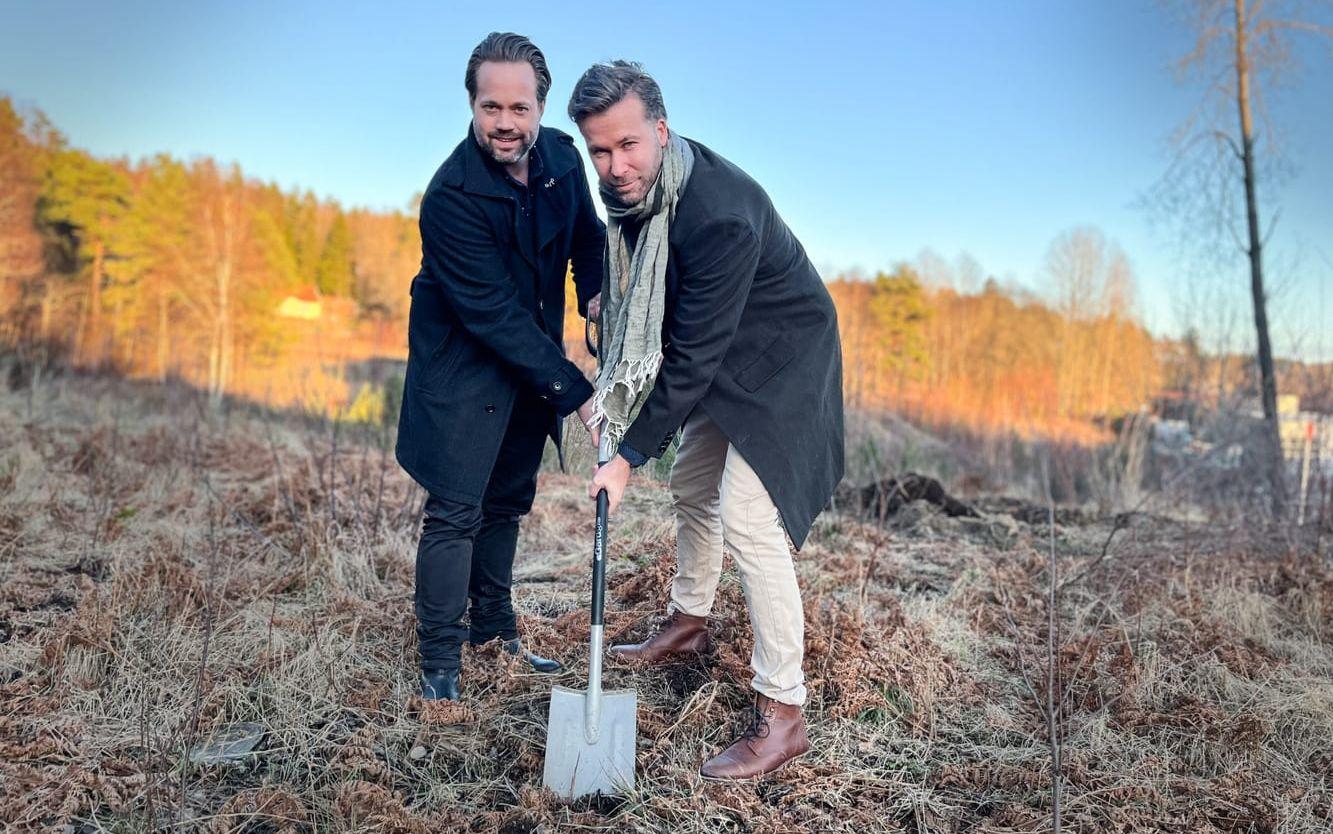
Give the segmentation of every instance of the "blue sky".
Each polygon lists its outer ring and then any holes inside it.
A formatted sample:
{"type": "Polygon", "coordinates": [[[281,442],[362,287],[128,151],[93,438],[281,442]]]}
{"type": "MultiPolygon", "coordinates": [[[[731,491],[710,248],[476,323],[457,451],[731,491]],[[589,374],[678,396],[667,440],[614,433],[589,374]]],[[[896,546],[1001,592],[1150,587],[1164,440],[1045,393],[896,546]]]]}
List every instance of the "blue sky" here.
{"type": "MultiPolygon", "coordinates": [[[[544,124],[573,132],[563,110],[573,83],[590,61],[621,57],[640,59],[662,84],[673,127],[733,159],[761,182],[826,276],[855,267],[870,273],[930,249],[949,260],[966,251],[991,275],[1041,292],[1049,285],[1043,264],[1053,238],[1076,225],[1094,225],[1127,252],[1138,277],[1142,317],[1156,333],[1177,333],[1187,280],[1226,287],[1239,319],[1235,348],[1251,338],[1243,259],[1213,278],[1185,278],[1175,244],[1137,205],[1169,164],[1168,137],[1200,98],[1200,88],[1176,85],[1168,65],[1188,47],[1189,37],[1153,0],[889,3],[809,4],[675,2],[667,4],[483,3],[76,3],[50,0],[6,5],[0,16],[0,91],[44,111],[74,144],[100,155],[201,154],[239,162],[249,175],[363,206],[403,208],[465,132],[469,116],[461,78],[468,52],[489,30],[508,29],[529,34],[548,56],[554,79],[544,124]]],[[[1283,212],[1271,242],[1276,296],[1271,313],[1279,353],[1333,358],[1333,267],[1333,52],[1306,44],[1297,49],[1306,69],[1272,105],[1295,174],[1260,197],[1283,212]]]]}

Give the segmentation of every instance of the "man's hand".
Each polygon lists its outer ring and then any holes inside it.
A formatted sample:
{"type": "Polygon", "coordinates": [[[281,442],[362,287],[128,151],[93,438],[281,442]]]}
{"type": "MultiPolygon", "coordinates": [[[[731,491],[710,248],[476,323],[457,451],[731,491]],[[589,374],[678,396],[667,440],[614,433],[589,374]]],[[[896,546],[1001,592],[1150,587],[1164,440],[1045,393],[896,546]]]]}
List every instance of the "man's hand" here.
{"type": "Polygon", "coordinates": [[[594,398],[589,398],[586,402],[577,409],[577,415],[589,433],[591,444],[594,448],[598,448],[600,444],[600,425],[592,422],[594,410],[593,405],[594,398]]]}
{"type": "Polygon", "coordinates": [[[600,292],[589,300],[587,307],[587,318],[590,320],[597,320],[600,314],[600,292]]]}
{"type": "Polygon", "coordinates": [[[589,497],[595,500],[601,489],[607,490],[609,512],[614,513],[618,506],[627,487],[628,480],[632,471],[628,461],[623,456],[617,455],[609,462],[597,468],[589,488],[589,497]]]}

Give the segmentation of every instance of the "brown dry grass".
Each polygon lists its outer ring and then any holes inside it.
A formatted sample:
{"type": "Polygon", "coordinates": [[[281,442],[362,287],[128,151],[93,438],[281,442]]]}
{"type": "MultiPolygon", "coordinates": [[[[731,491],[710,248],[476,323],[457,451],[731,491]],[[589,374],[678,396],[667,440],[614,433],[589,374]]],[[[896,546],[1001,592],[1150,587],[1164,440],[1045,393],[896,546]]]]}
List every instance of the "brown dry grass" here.
{"type": "MultiPolygon", "coordinates": [[[[1051,782],[1045,725],[1046,527],[1019,521],[998,501],[979,519],[949,519],[913,504],[888,528],[837,513],[824,516],[797,561],[805,597],[812,753],[775,778],[736,786],[702,782],[696,768],[727,741],[748,693],[749,626],[735,574],[726,573],[715,613],[716,657],[657,671],[608,670],[607,686],[639,690],[639,792],[626,799],[564,805],[539,789],[550,684],[489,648],[467,653],[465,709],[423,709],[414,697],[411,581],[419,494],[372,437],[241,409],[210,413],[188,391],[134,390],[113,380],[69,376],[0,394],[0,816],[9,831],[246,831],[518,832],[1049,831],[1051,782]],[[246,720],[267,728],[253,757],[228,767],[191,765],[187,753],[219,728],[246,720]]],[[[1105,560],[1062,594],[1057,706],[1064,739],[1064,821],[1067,831],[1312,832],[1333,830],[1333,571],[1296,546],[1137,514],[1105,560]]],[[[577,686],[587,667],[585,602],[591,515],[579,476],[544,472],[537,505],[522,531],[516,601],[527,640],[573,667],[559,682],[577,686]]],[[[668,498],[661,483],[642,483],[613,522],[608,629],[615,638],[644,635],[665,604],[673,550],[668,498]]],[[[1071,570],[1094,561],[1113,524],[1070,517],[1057,531],[1058,555],[1071,570]]]]}

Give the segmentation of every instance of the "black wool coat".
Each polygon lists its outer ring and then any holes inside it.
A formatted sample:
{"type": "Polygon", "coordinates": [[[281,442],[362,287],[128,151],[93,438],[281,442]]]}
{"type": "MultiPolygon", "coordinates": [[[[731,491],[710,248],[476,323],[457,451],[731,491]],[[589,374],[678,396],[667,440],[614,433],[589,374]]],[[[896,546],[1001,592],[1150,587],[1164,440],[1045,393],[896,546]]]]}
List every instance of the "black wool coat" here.
{"type": "Polygon", "coordinates": [[[824,507],[844,472],[844,432],[840,344],[835,307],[819,275],[761,187],[743,171],[703,145],[688,139],[695,156],[694,166],[670,227],[663,339],[663,361],[651,393],[625,435],[624,443],[643,454],[660,457],[693,409],[702,408],[757,473],[777,507],[797,549],[804,543],[814,519],[824,507]]]}
{"type": "Polygon", "coordinates": [[[422,264],[412,283],[408,335],[409,349],[396,449],[399,464],[432,495],[467,502],[481,501],[515,402],[550,410],[550,435],[559,447],[560,420],[592,396],[592,386],[563,353],[563,331],[566,269],[571,263],[581,311],[601,287],[604,271],[605,226],[596,215],[582,161],[569,135],[544,126],[535,145],[544,169],[535,184],[535,240],[519,240],[515,230],[520,205],[501,168],[489,163],[470,131],[435,174],[421,199],[422,264]],[[521,390],[536,395],[518,399],[521,390]]]}

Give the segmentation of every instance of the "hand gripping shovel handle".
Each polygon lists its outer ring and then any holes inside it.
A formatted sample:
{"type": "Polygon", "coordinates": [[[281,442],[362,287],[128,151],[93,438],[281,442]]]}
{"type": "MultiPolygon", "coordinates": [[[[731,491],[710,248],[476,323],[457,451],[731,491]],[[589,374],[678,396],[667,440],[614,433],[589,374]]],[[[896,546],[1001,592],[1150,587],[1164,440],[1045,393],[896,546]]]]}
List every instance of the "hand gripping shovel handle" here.
{"type": "MultiPolygon", "coordinates": [[[[585,705],[585,736],[589,744],[596,744],[599,734],[601,707],[601,682],[603,647],[605,569],[605,554],[609,508],[609,500],[606,489],[598,491],[596,502],[596,517],[594,537],[590,629],[590,648],[589,681],[585,705]]],[[[604,425],[600,443],[598,459],[599,467],[609,461],[609,441],[604,425]]]]}

